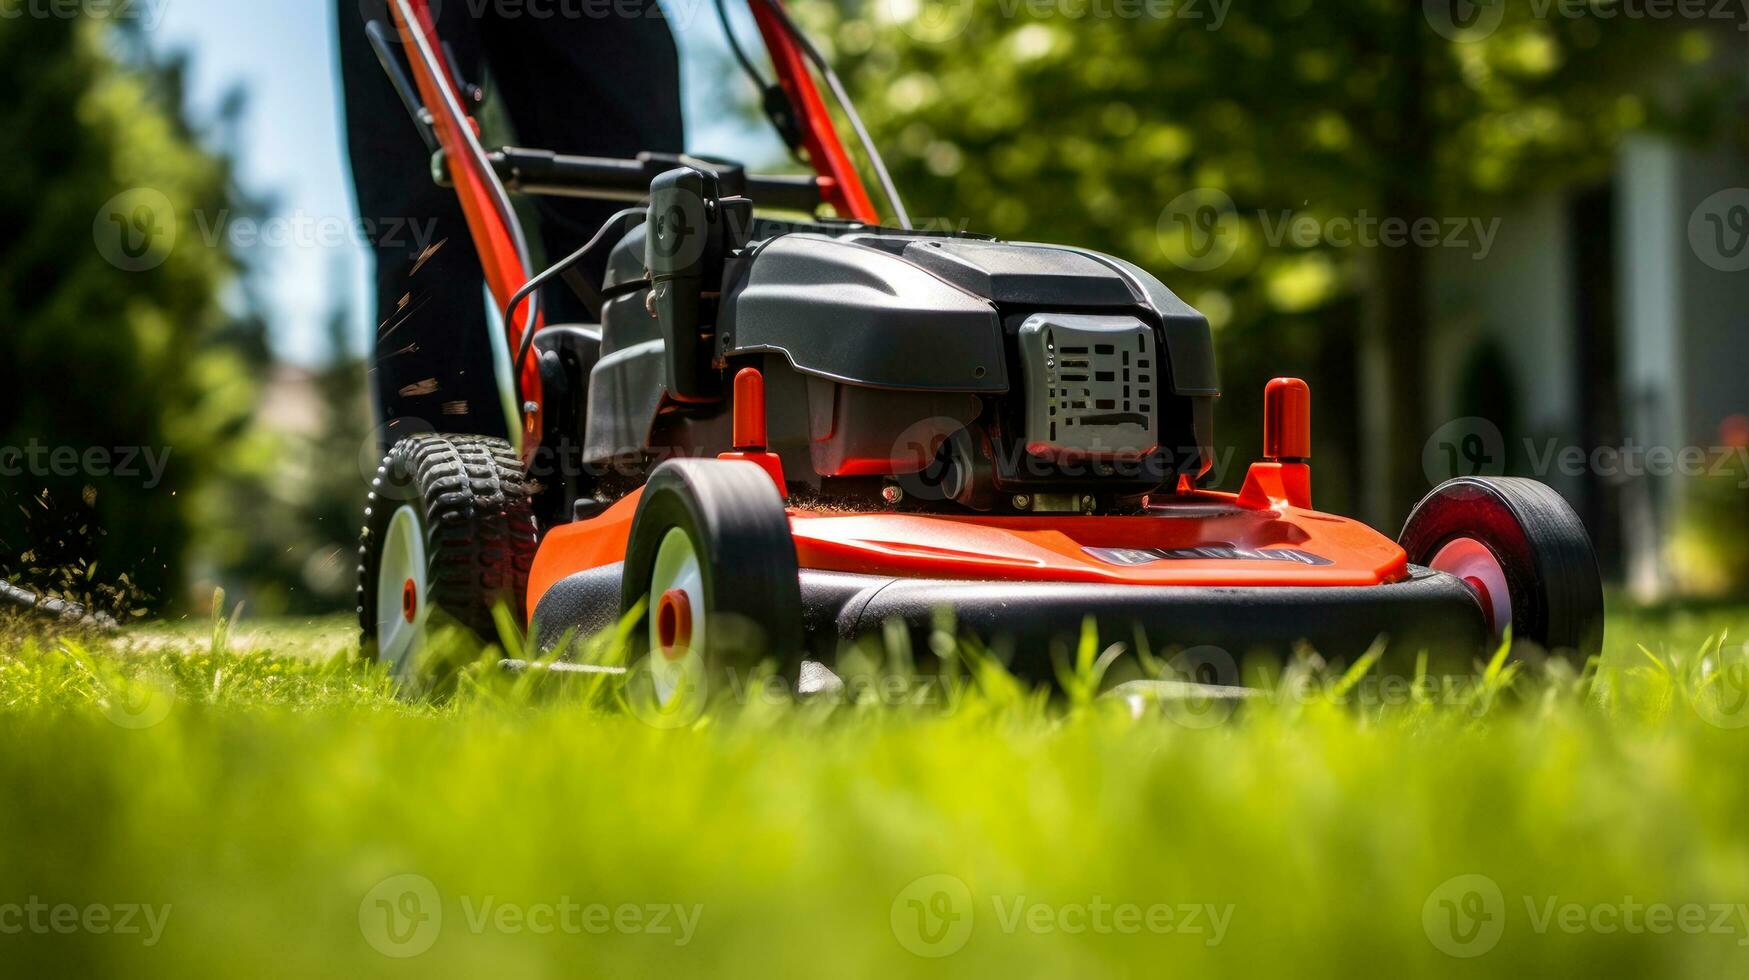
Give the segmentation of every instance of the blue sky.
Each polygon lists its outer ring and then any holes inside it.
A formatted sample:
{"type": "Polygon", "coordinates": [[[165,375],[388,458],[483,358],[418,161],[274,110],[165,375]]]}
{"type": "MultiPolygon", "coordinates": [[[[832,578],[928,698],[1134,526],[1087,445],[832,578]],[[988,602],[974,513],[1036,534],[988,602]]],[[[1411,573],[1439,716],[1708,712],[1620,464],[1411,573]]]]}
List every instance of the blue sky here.
{"type": "MultiPolygon", "coordinates": [[[[240,177],[250,191],[271,193],[278,202],[273,216],[331,223],[356,219],[339,122],[339,90],[334,51],[335,3],[326,0],[168,0],[151,36],[161,49],[182,48],[192,55],[190,95],[198,116],[208,116],[226,89],[240,83],[249,91],[249,106],[241,127],[240,177]]],[[[323,326],[338,281],[348,284],[357,312],[353,335],[361,348],[369,334],[366,255],[355,244],[256,245],[262,292],[269,305],[275,348],[284,357],[308,362],[321,355],[323,326]]],[[[782,146],[761,128],[724,112],[722,98],[711,90],[709,75],[725,64],[720,29],[708,3],[684,0],[681,8],[670,7],[680,41],[689,149],[759,162],[779,158],[782,146]]],[[[750,17],[742,18],[743,36],[756,41],[750,17]]],[[[738,73],[719,80],[745,87],[738,73]]]]}

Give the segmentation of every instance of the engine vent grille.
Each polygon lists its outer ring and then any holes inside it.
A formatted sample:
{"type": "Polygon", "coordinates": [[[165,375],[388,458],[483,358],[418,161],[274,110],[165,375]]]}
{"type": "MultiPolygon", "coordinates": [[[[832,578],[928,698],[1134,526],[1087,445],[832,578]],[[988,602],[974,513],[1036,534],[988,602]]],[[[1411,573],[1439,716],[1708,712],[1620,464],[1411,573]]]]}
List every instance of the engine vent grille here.
{"type": "Polygon", "coordinates": [[[1020,329],[1019,338],[1026,384],[1026,448],[1033,456],[1122,458],[1142,456],[1157,447],[1155,419],[1160,368],[1153,329],[1135,317],[1038,314],[1029,317],[1020,329]]]}

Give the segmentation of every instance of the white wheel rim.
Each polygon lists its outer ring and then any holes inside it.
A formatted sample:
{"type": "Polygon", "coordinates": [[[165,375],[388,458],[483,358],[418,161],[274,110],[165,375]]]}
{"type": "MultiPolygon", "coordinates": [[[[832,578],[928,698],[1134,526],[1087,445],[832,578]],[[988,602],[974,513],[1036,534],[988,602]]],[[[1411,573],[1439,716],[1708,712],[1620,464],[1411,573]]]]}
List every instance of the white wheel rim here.
{"type": "Polygon", "coordinates": [[[427,596],[427,565],[423,527],[417,511],[410,505],[402,505],[393,514],[382,543],[377,580],[376,616],[379,660],[389,664],[392,674],[399,680],[406,680],[417,667],[419,656],[425,646],[429,608],[427,596]]]}
{"type": "Polygon", "coordinates": [[[701,676],[703,665],[702,646],[708,625],[701,563],[691,540],[681,528],[671,528],[663,538],[654,561],[648,593],[647,630],[649,652],[648,663],[654,694],[659,704],[666,707],[689,680],[695,681],[701,676]],[[672,589],[684,593],[690,608],[691,627],[685,643],[676,651],[665,652],[659,636],[657,605],[663,595],[672,589]]]}
{"type": "Polygon", "coordinates": [[[1482,542],[1469,538],[1461,538],[1448,543],[1434,557],[1428,567],[1458,577],[1470,588],[1489,615],[1494,638],[1500,639],[1512,622],[1512,609],[1509,585],[1503,568],[1492,552],[1482,542]]]}

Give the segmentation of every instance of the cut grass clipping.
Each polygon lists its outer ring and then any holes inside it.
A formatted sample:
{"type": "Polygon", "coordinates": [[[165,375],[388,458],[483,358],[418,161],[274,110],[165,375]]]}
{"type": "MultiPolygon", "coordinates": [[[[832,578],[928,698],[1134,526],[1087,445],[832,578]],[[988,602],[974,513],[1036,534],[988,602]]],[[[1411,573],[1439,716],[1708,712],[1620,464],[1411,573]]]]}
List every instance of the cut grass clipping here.
{"type": "MultiPolygon", "coordinates": [[[[842,690],[797,702],[755,676],[670,712],[634,711],[636,675],[503,672],[495,650],[454,670],[442,697],[404,698],[379,668],[357,663],[344,625],[231,622],[136,629],[117,639],[14,629],[0,640],[0,967],[3,975],[1094,976],[1099,975],[1740,975],[1749,964],[1748,610],[1723,609],[1617,614],[1604,658],[1585,668],[1495,660],[1460,678],[1388,677],[1371,660],[1334,670],[1306,657],[1242,694],[1155,697],[1111,682],[1161,667],[1165,656],[1090,635],[1062,656],[1057,696],[1018,683],[987,652],[940,634],[926,651],[894,642],[846,658],[842,690]]],[[[619,647],[612,636],[587,643],[586,656],[611,664],[619,647]]]]}

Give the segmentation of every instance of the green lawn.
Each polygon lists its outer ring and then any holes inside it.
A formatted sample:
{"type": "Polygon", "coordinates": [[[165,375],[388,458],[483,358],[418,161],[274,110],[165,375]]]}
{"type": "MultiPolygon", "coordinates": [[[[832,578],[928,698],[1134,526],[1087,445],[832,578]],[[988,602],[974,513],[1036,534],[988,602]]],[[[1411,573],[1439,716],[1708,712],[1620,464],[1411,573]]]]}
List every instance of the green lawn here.
{"type": "Polygon", "coordinates": [[[215,643],[207,626],[150,627],[119,641],[9,634],[0,641],[0,970],[9,975],[1061,976],[1108,975],[1717,975],[1749,968],[1749,727],[1743,679],[1749,608],[1617,614],[1601,671],[1507,667],[1439,688],[1307,670],[1241,707],[1132,703],[1025,692],[987,664],[946,683],[889,667],[855,686],[864,703],[783,704],[762,696],[729,697],[684,725],[623,710],[611,679],[544,688],[479,669],[442,705],[398,700],[381,674],[348,661],[345,623],[239,624],[230,644],[215,643]]]}

